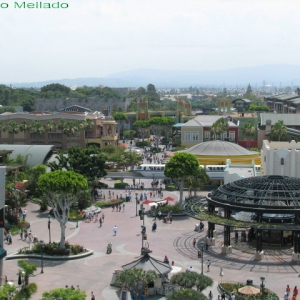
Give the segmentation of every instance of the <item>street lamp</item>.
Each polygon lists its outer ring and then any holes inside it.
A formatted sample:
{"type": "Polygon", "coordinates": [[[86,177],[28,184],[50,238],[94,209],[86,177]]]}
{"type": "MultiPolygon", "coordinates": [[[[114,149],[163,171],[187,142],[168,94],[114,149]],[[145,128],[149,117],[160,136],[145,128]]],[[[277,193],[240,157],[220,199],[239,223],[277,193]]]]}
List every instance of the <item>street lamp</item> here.
{"type": "Polygon", "coordinates": [[[44,242],[45,241],[41,240],[40,240],[39,244],[40,242],[41,252],[41,274],[43,274],[44,273],[43,268],[43,254],[44,242]]]}
{"type": "Polygon", "coordinates": [[[153,177],[152,186],[154,192],[154,175],[153,173],[153,177]]]}
{"type": "Polygon", "coordinates": [[[202,241],[200,242],[201,250],[201,274],[203,274],[203,259],[204,247],[205,243],[202,241]]]}
{"type": "Polygon", "coordinates": [[[264,286],[265,277],[260,277],[261,283],[262,281],[260,288],[261,286],[261,293],[263,294],[264,293],[264,289],[265,285],[264,286]]]}
{"type": "Polygon", "coordinates": [[[51,229],[50,231],[51,227],[51,223],[50,218],[51,218],[49,214],[48,216],[48,223],[49,237],[49,244],[51,244],[51,229]]]}
{"type": "Polygon", "coordinates": [[[137,212],[138,198],[138,193],[135,193],[136,197],[135,201],[136,199],[136,216],[138,216],[137,212]]]}
{"type": "Polygon", "coordinates": [[[77,201],[75,202],[76,208],[76,228],[78,228],[78,202],[77,201]]]}
{"type": "Polygon", "coordinates": [[[143,220],[143,224],[144,226],[144,221],[145,209],[146,208],[142,207],[142,212],[143,220]]]}

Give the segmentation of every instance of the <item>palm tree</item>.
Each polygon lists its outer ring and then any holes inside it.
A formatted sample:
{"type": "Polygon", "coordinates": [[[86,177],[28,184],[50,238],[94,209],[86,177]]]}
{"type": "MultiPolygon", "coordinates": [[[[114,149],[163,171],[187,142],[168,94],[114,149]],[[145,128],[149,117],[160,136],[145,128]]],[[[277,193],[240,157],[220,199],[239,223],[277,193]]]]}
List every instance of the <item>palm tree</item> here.
{"type": "Polygon", "coordinates": [[[88,144],[88,137],[89,139],[88,131],[89,131],[94,128],[94,123],[92,119],[86,119],[85,122],[84,126],[85,130],[86,131],[85,136],[87,140],[87,146],[88,144]]]}
{"type": "Polygon", "coordinates": [[[249,150],[250,146],[250,142],[251,138],[255,136],[256,132],[256,128],[254,122],[252,121],[248,121],[243,127],[241,130],[242,134],[247,138],[247,147],[249,150]]]}
{"type": "Polygon", "coordinates": [[[29,121],[25,120],[21,122],[19,126],[22,133],[23,131],[25,134],[25,138],[27,138],[27,132],[29,132],[31,128],[31,123],[29,121]]]}
{"type": "Polygon", "coordinates": [[[272,127],[270,135],[271,139],[271,140],[276,141],[287,140],[288,138],[287,130],[285,125],[282,120],[278,120],[272,127]]]}
{"type": "Polygon", "coordinates": [[[81,131],[85,130],[85,122],[81,120],[76,120],[75,122],[78,134],[78,146],[80,146],[80,135],[81,131]]]}
{"type": "Polygon", "coordinates": [[[209,182],[210,178],[207,174],[205,169],[199,167],[199,169],[195,175],[188,178],[188,181],[190,185],[190,192],[193,188],[194,192],[194,195],[196,198],[197,194],[197,188],[199,188],[201,190],[206,183],[209,182]]]}
{"type": "Polygon", "coordinates": [[[14,135],[18,133],[19,133],[20,129],[18,124],[14,121],[12,120],[7,123],[7,129],[9,133],[10,135],[11,133],[11,144],[13,144],[14,139],[14,135]]]}
{"type": "Polygon", "coordinates": [[[36,135],[35,138],[39,140],[40,139],[42,138],[44,133],[45,133],[46,130],[45,127],[40,121],[36,120],[34,121],[33,122],[31,128],[31,132],[35,134],[36,135]]]}
{"type": "Polygon", "coordinates": [[[57,125],[53,120],[49,120],[49,122],[48,120],[45,126],[46,131],[49,132],[49,137],[51,141],[52,139],[52,132],[56,131],[57,129],[57,125]]]}
{"type": "Polygon", "coordinates": [[[228,122],[226,118],[220,118],[216,122],[215,121],[211,127],[211,134],[216,137],[214,138],[218,138],[220,139],[222,133],[227,132],[228,128],[229,127],[228,122]]]}
{"type": "Polygon", "coordinates": [[[6,131],[6,124],[2,121],[0,121],[0,136],[1,138],[1,133],[6,131]]]}

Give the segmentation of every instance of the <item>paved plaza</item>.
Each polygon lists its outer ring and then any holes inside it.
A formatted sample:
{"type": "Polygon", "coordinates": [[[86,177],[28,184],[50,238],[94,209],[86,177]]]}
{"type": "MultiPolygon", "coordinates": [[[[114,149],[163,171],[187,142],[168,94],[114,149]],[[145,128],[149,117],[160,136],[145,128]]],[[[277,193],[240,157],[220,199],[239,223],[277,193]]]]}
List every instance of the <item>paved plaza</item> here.
{"type": "MultiPolygon", "coordinates": [[[[113,271],[140,257],[141,241],[141,228],[142,222],[136,214],[136,204],[134,200],[125,204],[125,212],[112,212],[111,208],[103,209],[105,220],[101,229],[98,223],[91,223],[79,222],[78,229],[75,222],[68,222],[66,230],[67,240],[72,244],[79,244],[94,251],[93,255],[79,260],[63,261],[44,261],[44,275],[40,273],[40,260],[33,260],[39,267],[30,281],[38,283],[38,291],[31,299],[41,299],[42,292],[54,288],[79,285],[81,289],[86,291],[89,299],[90,291],[94,292],[97,300],[113,300],[118,299],[117,289],[110,287],[113,271]],[[106,255],[106,246],[111,241],[113,245],[113,251],[110,255],[106,255]],[[119,228],[115,237],[113,232],[115,224],[119,228]]],[[[233,244],[233,254],[221,254],[221,245],[223,241],[222,228],[215,226],[218,233],[215,246],[209,248],[204,254],[204,265],[207,258],[212,262],[208,275],[216,281],[220,281],[220,270],[222,266],[224,272],[223,281],[235,281],[244,282],[248,279],[253,280],[254,284],[259,285],[261,275],[266,278],[266,286],[282,297],[285,288],[288,283],[292,288],[299,283],[300,264],[291,261],[291,249],[267,249],[265,259],[259,262],[254,260],[254,247],[245,243],[233,244]]],[[[166,254],[170,261],[174,261],[175,265],[184,271],[191,265],[195,271],[201,272],[201,259],[198,258],[197,253],[201,241],[205,236],[205,231],[199,233],[194,231],[195,224],[199,222],[189,217],[173,218],[173,224],[166,224],[161,221],[157,221],[158,227],[155,233],[150,230],[154,219],[146,215],[145,221],[150,249],[154,252],[150,255],[162,261],[166,254]],[[192,246],[194,237],[197,241],[196,247],[192,246]]],[[[29,202],[27,207],[28,215],[28,221],[30,221],[32,233],[47,243],[49,239],[48,222],[48,212],[40,213],[38,205],[29,202]]],[[[10,281],[17,283],[17,260],[4,260],[4,272],[10,281]]],[[[4,245],[9,255],[16,252],[21,248],[29,245],[24,241],[20,240],[20,236],[14,236],[12,245],[4,245]]],[[[52,218],[51,229],[51,241],[60,241],[60,228],[58,222],[52,218]]],[[[164,197],[171,196],[178,200],[179,192],[164,192],[164,197]]],[[[212,289],[217,299],[216,284],[212,289]]],[[[151,299],[165,299],[161,295],[151,299]]]]}

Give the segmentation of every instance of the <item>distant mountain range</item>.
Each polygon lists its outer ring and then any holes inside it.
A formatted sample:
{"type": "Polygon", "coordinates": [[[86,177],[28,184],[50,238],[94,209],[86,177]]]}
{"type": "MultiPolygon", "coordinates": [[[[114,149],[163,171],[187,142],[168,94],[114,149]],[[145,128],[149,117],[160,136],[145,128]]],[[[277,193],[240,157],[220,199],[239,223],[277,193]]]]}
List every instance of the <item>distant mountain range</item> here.
{"type": "Polygon", "coordinates": [[[70,86],[96,86],[103,85],[111,87],[132,87],[137,88],[141,86],[145,87],[150,83],[154,84],[157,88],[174,88],[194,86],[201,87],[221,86],[228,87],[245,86],[250,83],[253,87],[259,87],[265,84],[278,86],[296,86],[300,85],[300,66],[294,65],[279,64],[277,65],[267,65],[255,67],[250,67],[221,70],[198,71],[176,70],[139,69],[115,73],[109,75],[102,78],[86,78],[64,79],[51,80],[38,82],[18,83],[11,83],[15,87],[32,87],[39,88],[45,85],[53,83],[58,83],[70,86]]]}

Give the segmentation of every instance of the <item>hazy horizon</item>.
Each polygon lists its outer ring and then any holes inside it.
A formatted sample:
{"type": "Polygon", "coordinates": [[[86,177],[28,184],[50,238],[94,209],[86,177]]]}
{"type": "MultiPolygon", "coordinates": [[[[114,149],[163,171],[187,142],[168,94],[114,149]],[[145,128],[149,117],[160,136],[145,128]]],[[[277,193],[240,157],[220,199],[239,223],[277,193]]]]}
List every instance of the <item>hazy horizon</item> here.
{"type": "Polygon", "coordinates": [[[300,2],[291,0],[246,0],[242,1],[234,0],[112,0],[63,0],[70,6],[66,9],[14,8],[12,2],[6,2],[11,5],[6,9],[0,8],[2,41],[1,46],[1,69],[0,82],[6,83],[15,82],[32,82],[52,80],[95,77],[102,78],[118,72],[140,69],[179,70],[200,71],[221,70],[279,64],[300,65],[300,44],[297,37],[300,20],[298,14],[300,2]]]}

